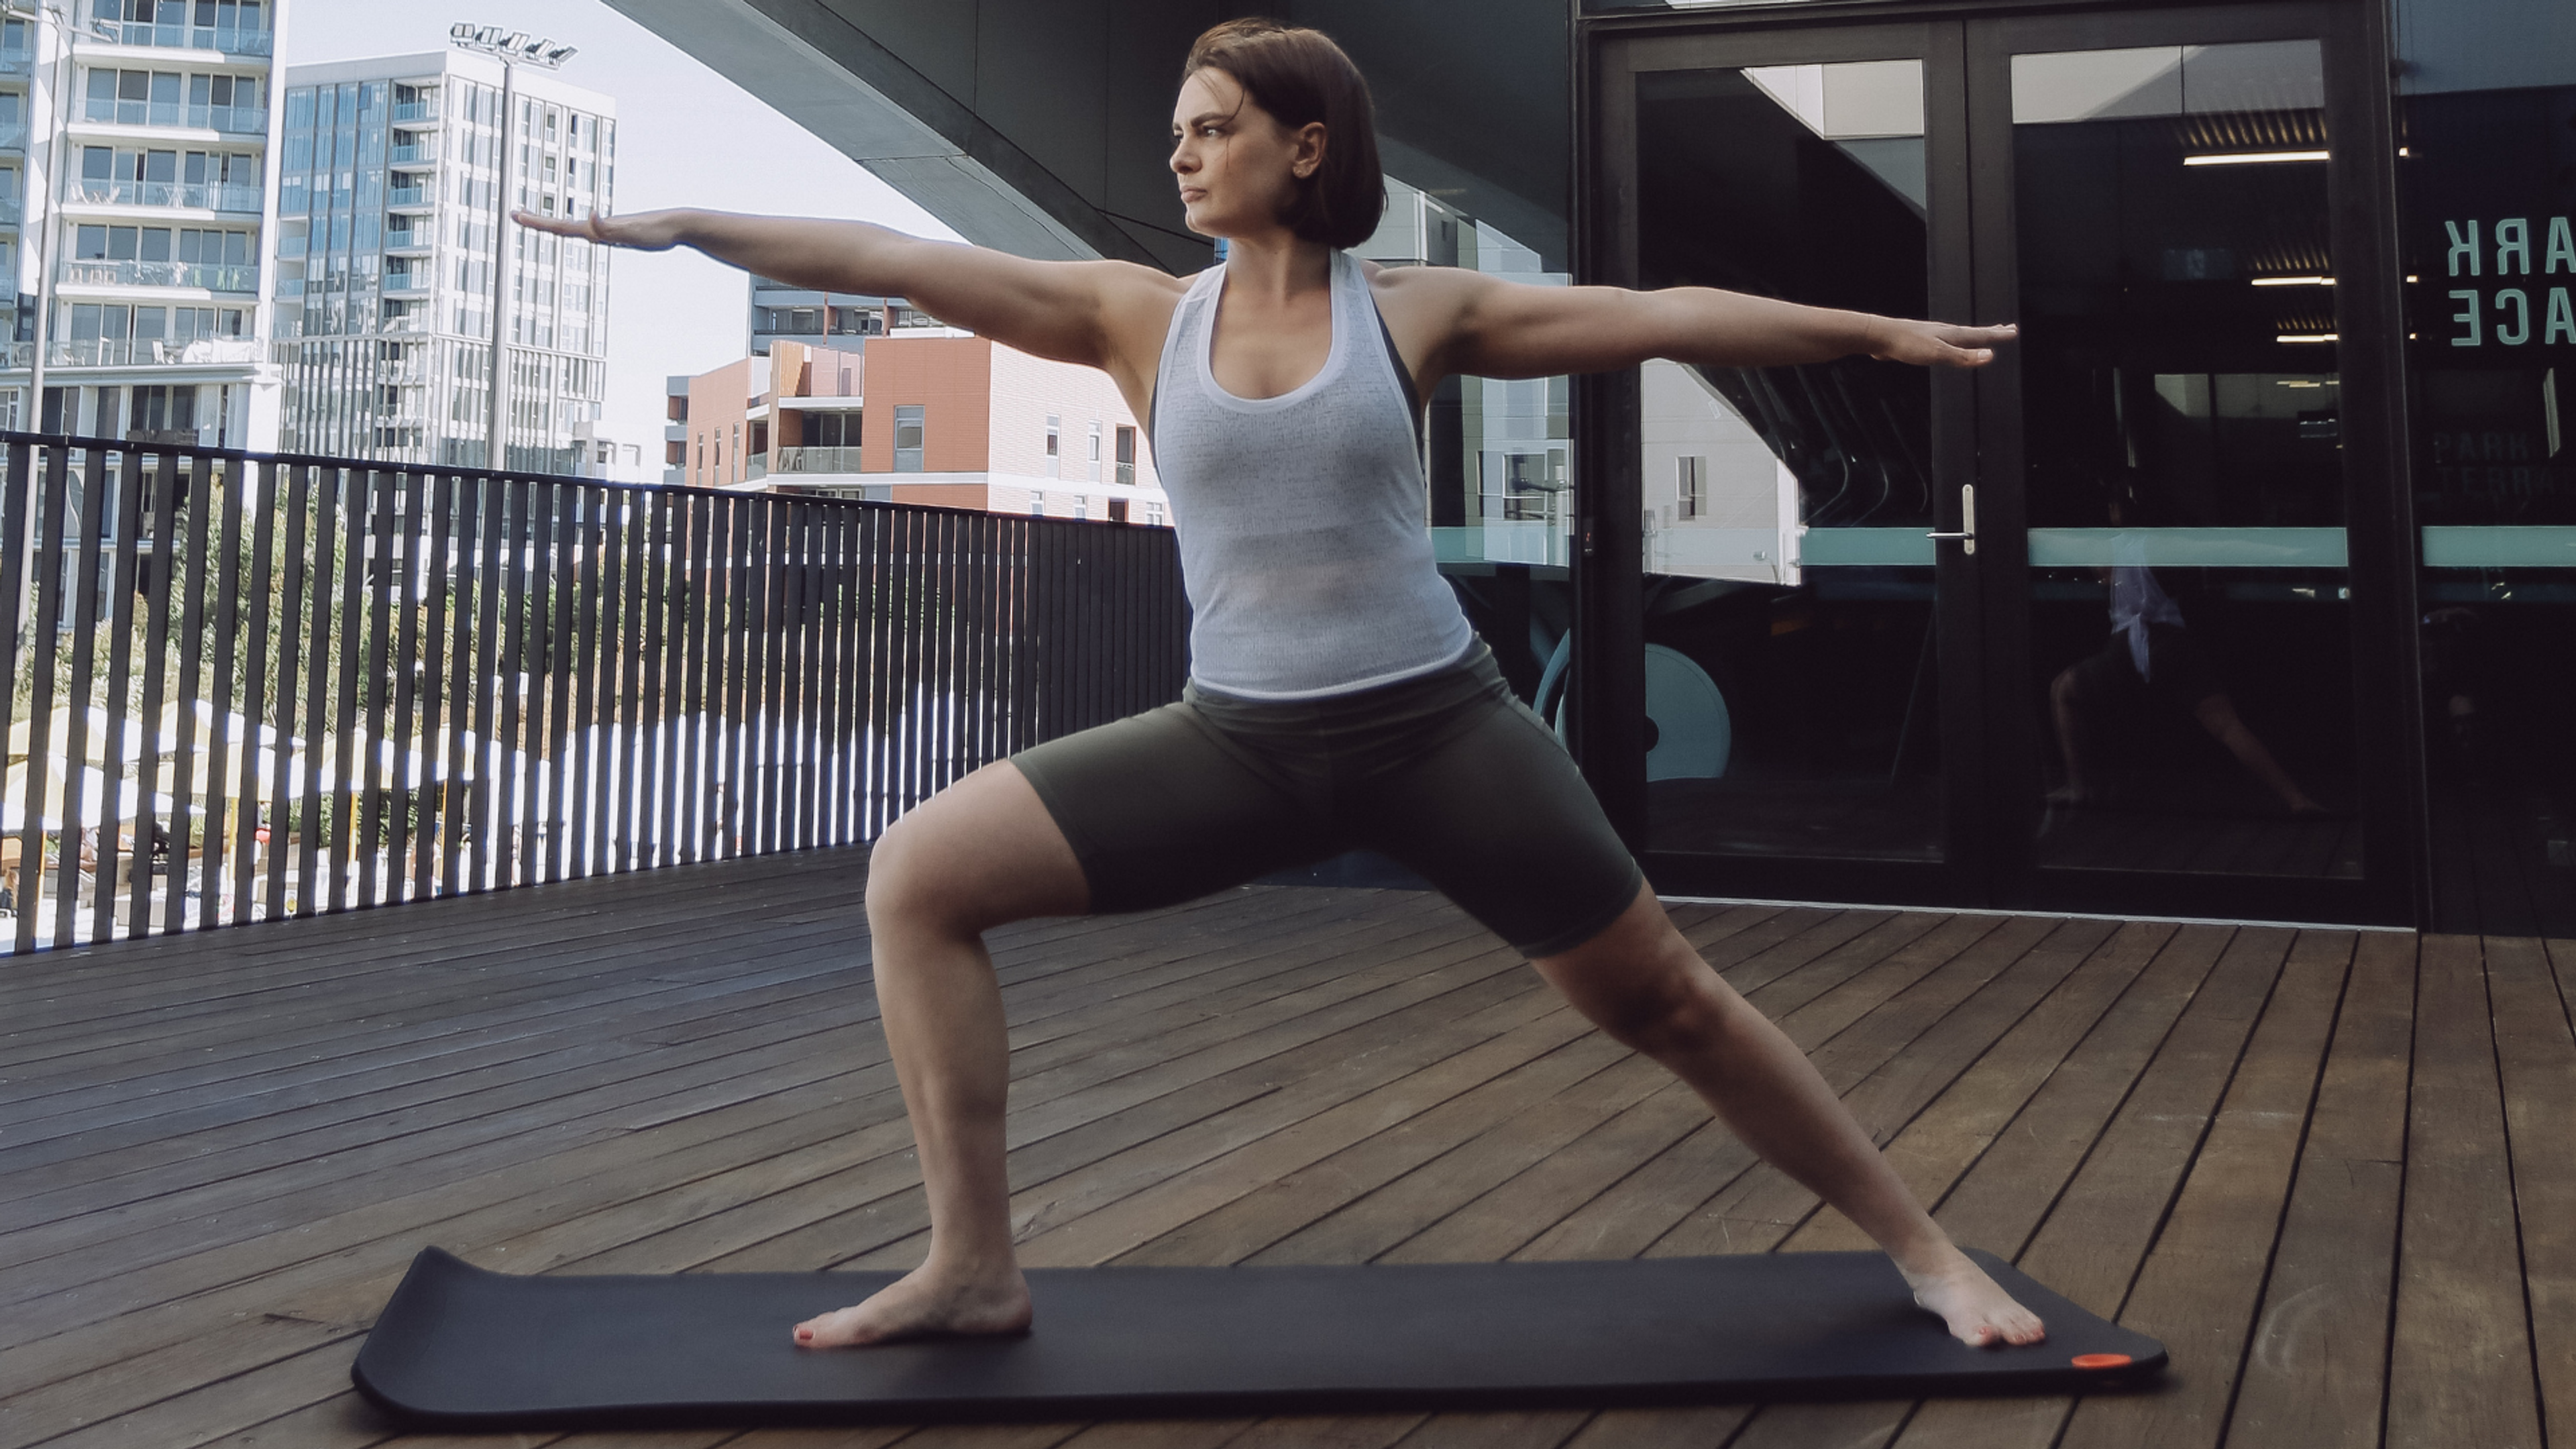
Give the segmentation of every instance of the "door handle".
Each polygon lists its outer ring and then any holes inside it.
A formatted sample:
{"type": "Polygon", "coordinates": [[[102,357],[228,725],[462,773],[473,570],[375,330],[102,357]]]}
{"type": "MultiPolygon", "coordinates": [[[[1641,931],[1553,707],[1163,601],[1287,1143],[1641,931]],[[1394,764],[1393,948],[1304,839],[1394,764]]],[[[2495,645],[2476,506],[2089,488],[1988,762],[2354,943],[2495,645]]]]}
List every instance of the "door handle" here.
{"type": "Polygon", "coordinates": [[[1963,554],[1975,555],[1977,534],[1974,487],[1972,483],[1961,486],[1961,504],[1962,530],[1954,532],[1938,531],[1927,533],[1926,538],[1934,540],[1954,540],[1962,542],[1963,554]]]}

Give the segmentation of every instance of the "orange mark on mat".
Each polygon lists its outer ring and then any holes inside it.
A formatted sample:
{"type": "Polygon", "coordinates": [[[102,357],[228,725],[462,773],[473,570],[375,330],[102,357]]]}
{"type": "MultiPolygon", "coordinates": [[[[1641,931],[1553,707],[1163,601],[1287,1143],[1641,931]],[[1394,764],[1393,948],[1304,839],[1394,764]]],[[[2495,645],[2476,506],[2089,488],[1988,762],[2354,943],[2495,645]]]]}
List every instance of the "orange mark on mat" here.
{"type": "Polygon", "coordinates": [[[2116,1368],[2130,1365],[2134,1361],[2130,1355],[2117,1353],[2092,1353],[2073,1356],[2071,1360],[2073,1366],[2080,1369],[2095,1370],[2116,1368]]]}

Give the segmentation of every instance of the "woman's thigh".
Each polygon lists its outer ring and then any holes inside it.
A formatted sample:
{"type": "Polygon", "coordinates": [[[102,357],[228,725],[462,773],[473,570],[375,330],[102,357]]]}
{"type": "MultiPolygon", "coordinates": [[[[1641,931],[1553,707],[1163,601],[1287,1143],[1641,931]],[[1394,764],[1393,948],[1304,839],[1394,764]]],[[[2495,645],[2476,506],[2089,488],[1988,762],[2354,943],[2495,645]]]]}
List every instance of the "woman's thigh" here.
{"type": "Polygon", "coordinates": [[[1040,745],[1013,757],[1079,860],[1094,912],[1135,911],[1176,904],[1330,853],[1320,814],[1302,801],[1293,783],[1220,742],[1185,704],[1174,704],[1040,745]]]}
{"type": "Polygon", "coordinates": [[[1498,705],[1461,732],[1389,772],[1376,787],[1354,792],[1356,843],[1381,851],[1413,869],[1512,945],[1533,958],[1563,953],[1601,933],[1629,908],[1644,877],[1570,757],[1537,716],[1516,700],[1498,705]]]}
{"type": "Polygon", "coordinates": [[[975,933],[1007,922],[1041,916],[1082,914],[1088,910],[1088,891],[1077,857],[1026,778],[1009,761],[997,761],[970,772],[896,820],[871,851],[867,894],[872,913],[889,909],[975,933]]]}

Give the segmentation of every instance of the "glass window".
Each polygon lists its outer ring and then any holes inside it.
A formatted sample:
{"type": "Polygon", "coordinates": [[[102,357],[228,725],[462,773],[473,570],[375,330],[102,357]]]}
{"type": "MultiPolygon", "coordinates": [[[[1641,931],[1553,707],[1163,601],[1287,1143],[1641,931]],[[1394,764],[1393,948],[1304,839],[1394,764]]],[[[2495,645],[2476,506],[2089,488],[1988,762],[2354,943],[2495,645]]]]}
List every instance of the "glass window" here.
{"type": "MultiPolygon", "coordinates": [[[[1640,370],[1638,455],[1644,554],[1642,638],[1649,843],[1657,849],[1723,856],[1939,860],[1946,849],[1936,641],[1930,381],[1924,371],[1861,357],[1810,365],[1750,368],[1651,361],[1640,370]]],[[[1642,286],[1706,285],[1909,318],[1926,315],[1929,271],[1923,66],[1910,60],[1651,72],[1637,82],[1639,267],[1642,286]]],[[[1554,427],[1491,428],[1480,467],[1485,515],[1552,542],[1563,529],[1566,477],[1554,427]]],[[[1558,622],[1538,688],[1540,713],[1558,719],[1571,643],[1558,622]]],[[[1532,395],[1527,413],[1553,410],[1532,395]]]]}
{"type": "Polygon", "coordinates": [[[898,405],[895,409],[894,436],[894,472],[924,472],[925,422],[923,405],[898,405]]]}
{"type": "Polygon", "coordinates": [[[2020,54],[2012,58],[2014,189],[2026,199],[2016,217],[2032,672],[2026,688],[2040,754],[2026,778],[2046,793],[2033,853],[2043,866],[2354,878],[2362,872],[2360,828],[2351,816],[2356,752],[2338,376],[2321,53],[2316,41],[2020,54]]]}

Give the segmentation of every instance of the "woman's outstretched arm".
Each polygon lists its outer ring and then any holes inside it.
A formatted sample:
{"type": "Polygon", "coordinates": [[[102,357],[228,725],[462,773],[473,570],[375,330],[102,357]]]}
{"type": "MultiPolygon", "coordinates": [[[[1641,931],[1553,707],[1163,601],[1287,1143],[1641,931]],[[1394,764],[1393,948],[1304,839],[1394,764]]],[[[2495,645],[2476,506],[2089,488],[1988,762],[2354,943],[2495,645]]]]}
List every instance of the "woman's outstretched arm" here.
{"type": "Polygon", "coordinates": [[[1401,310],[1423,330],[1428,362],[1438,375],[1461,374],[1509,378],[1615,370],[1653,358],[1721,366],[1764,366],[1816,362],[1858,353],[1915,364],[1975,367],[1991,360],[1993,347],[2013,340],[2015,328],[1959,326],[1815,307],[1697,286],[1641,291],[1615,287],[1544,287],[1452,268],[1408,268],[1392,275],[1401,310]]]}
{"type": "Polygon", "coordinates": [[[818,290],[905,298],[944,321],[1043,357],[1095,366],[1110,366],[1119,352],[1114,334],[1136,309],[1126,304],[1157,291],[1176,292],[1181,283],[1152,269],[1121,262],[1037,261],[981,247],[927,240],[864,222],[746,215],[693,209],[676,209],[617,216],[595,214],[578,220],[516,212],[513,219],[533,229],[636,249],[659,250],[685,245],[765,277],[818,290]]]}

